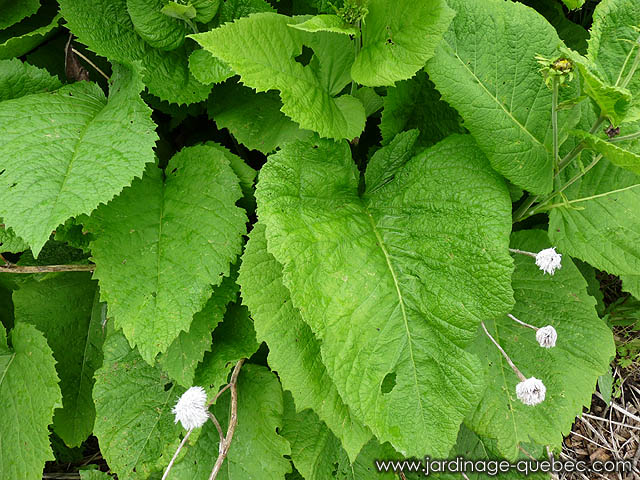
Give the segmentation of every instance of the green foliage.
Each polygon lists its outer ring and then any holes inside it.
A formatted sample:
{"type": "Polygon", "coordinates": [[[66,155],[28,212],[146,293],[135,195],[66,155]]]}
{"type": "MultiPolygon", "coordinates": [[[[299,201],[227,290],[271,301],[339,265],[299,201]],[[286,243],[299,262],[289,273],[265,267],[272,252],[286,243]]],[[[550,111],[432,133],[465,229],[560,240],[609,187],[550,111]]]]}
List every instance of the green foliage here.
{"type": "MultiPolygon", "coordinates": [[[[0,31],[0,59],[8,59],[21,56],[25,54],[42,43],[54,33],[60,23],[61,17],[57,12],[56,4],[52,2],[46,2],[48,3],[38,10],[37,14],[28,17],[5,30],[0,31]]],[[[23,2],[12,2],[18,4],[23,2]]]]}
{"type": "Polygon", "coordinates": [[[61,85],[59,80],[44,70],[22,62],[16,58],[9,60],[0,60],[0,102],[21,97],[26,95],[57,90],[61,85]]]}
{"type": "Polygon", "coordinates": [[[151,93],[166,101],[181,104],[197,102],[205,99],[210,91],[210,87],[197,81],[189,71],[188,58],[191,49],[184,46],[168,52],[157,49],[148,44],[137,34],[132,20],[128,13],[126,0],[59,0],[60,8],[69,29],[86,45],[93,51],[114,61],[125,63],[138,59],[144,67],[143,80],[151,93]]]}
{"type": "Polygon", "coordinates": [[[235,274],[224,278],[219,286],[213,289],[213,293],[201,311],[195,314],[188,332],[184,331],[174,340],[165,353],[160,355],[158,362],[164,371],[181,385],[185,387],[192,385],[197,366],[202,361],[206,351],[210,351],[212,346],[211,334],[222,320],[228,304],[236,298],[238,287],[234,280],[235,274]]]}
{"type": "Polygon", "coordinates": [[[369,430],[353,417],[349,409],[344,403],[321,360],[320,344],[291,301],[290,294],[282,282],[282,268],[267,250],[264,225],[259,223],[254,226],[244,255],[239,281],[242,286],[243,300],[252,312],[257,337],[269,346],[269,364],[278,373],[284,387],[294,394],[299,410],[312,409],[337,436],[350,460],[354,460],[361,449],[371,436],[369,430]]]}
{"type": "MultiPolygon", "coordinates": [[[[179,47],[184,43],[185,35],[189,32],[189,28],[187,24],[175,15],[171,15],[164,10],[169,7],[164,0],[127,0],[127,8],[135,29],[142,39],[151,46],[163,50],[173,50],[179,47]]],[[[189,18],[194,18],[196,13],[195,8],[191,7],[194,15],[189,18]]]]}
{"type": "Polygon", "coordinates": [[[454,12],[449,8],[444,0],[426,0],[418,2],[410,0],[399,0],[392,2],[381,0],[369,0],[368,5],[368,13],[363,21],[362,32],[362,47],[352,67],[352,76],[356,82],[369,86],[393,85],[398,81],[410,78],[432,57],[436,48],[454,16],[454,12]]]}
{"type": "Polygon", "coordinates": [[[171,408],[179,396],[184,390],[174,384],[160,369],[149,366],[136,351],[131,349],[125,337],[120,333],[111,333],[104,343],[104,364],[95,374],[96,380],[93,395],[96,408],[96,421],[94,431],[99,440],[102,454],[112,469],[123,479],[146,479],[154,472],[162,470],[171,457],[171,448],[175,449],[181,427],[174,424],[171,408]]]}
{"type": "Polygon", "coordinates": [[[277,148],[291,141],[309,137],[311,132],[301,129],[281,112],[282,103],[275,92],[257,93],[237,83],[226,82],[214,88],[209,104],[208,112],[210,117],[216,122],[219,127],[226,128],[243,144],[249,148],[258,150],[266,154],[273,152],[277,148]]]}
{"type": "MultiPolygon", "coordinates": [[[[304,128],[315,130],[323,136],[335,138],[352,138],[358,136],[364,128],[365,114],[361,102],[349,95],[337,96],[323,83],[322,72],[312,65],[303,65],[293,59],[302,53],[304,38],[301,32],[288,26],[292,19],[282,15],[263,13],[243,18],[214,30],[193,36],[203,47],[230,66],[235,73],[239,75],[243,83],[259,92],[265,92],[272,89],[279,90],[283,104],[282,111],[304,128]],[[267,50],[262,45],[271,45],[267,50]]],[[[331,37],[332,42],[341,41],[342,37],[331,37]]],[[[344,69],[350,67],[349,63],[338,65],[344,69]]],[[[319,57],[326,52],[318,52],[319,57]]],[[[330,57],[328,65],[333,63],[330,57]]],[[[323,60],[318,57],[321,65],[323,60]]]]}
{"type": "MultiPolygon", "coordinates": [[[[637,248],[640,238],[637,228],[640,224],[640,177],[630,172],[615,166],[606,160],[601,160],[597,165],[566,191],[566,196],[569,202],[579,202],[559,205],[550,211],[549,237],[560,250],[587,262],[597,268],[620,276],[623,282],[623,288],[640,298],[640,253],[637,248]]],[[[579,170],[575,168],[570,172],[575,175],[579,170]]]]}
{"type": "Polygon", "coordinates": [[[101,306],[97,299],[97,282],[90,280],[90,273],[63,273],[61,274],[48,274],[43,278],[35,278],[21,285],[19,289],[13,292],[13,301],[17,324],[25,322],[33,325],[46,335],[55,359],[63,397],[62,408],[56,410],[53,421],[53,430],[69,446],[78,446],[92,433],[95,416],[95,409],[92,397],[93,373],[102,365],[102,346],[104,339],[100,316],[101,306]]]}
{"type": "Polygon", "coordinates": [[[8,5],[3,2],[2,9],[3,14],[0,20],[0,30],[4,29],[14,24],[31,15],[35,14],[40,7],[40,0],[24,0],[19,2],[12,2],[8,5]]]}
{"type": "Polygon", "coordinates": [[[122,328],[132,346],[138,346],[141,356],[151,364],[158,353],[166,351],[182,331],[188,331],[194,315],[204,307],[211,293],[211,285],[219,285],[224,277],[229,275],[229,266],[241,251],[241,236],[245,231],[246,216],[234,203],[242,196],[238,179],[229,165],[224,153],[214,147],[198,146],[184,149],[173,157],[164,171],[150,164],[142,179],[137,179],[122,194],[107,205],[100,206],[85,225],[97,237],[90,244],[93,259],[97,266],[95,274],[101,285],[101,299],[106,302],[118,328],[122,328]]]}
{"type": "Polygon", "coordinates": [[[395,475],[388,473],[379,475],[375,469],[373,459],[392,458],[397,455],[388,444],[381,446],[374,438],[361,449],[357,458],[351,460],[342,447],[341,443],[312,410],[308,409],[296,412],[296,407],[290,395],[285,395],[284,427],[282,434],[289,442],[291,446],[291,460],[306,480],[321,480],[332,477],[343,480],[363,480],[371,478],[392,479],[395,475]]]}
{"type": "MultiPolygon", "coordinates": [[[[289,288],[293,302],[320,341],[323,360],[341,395],[354,414],[382,441],[388,441],[403,454],[417,455],[426,450],[444,456],[454,443],[461,420],[475,402],[482,386],[474,377],[480,370],[479,361],[463,349],[472,340],[479,318],[507,313],[512,303],[510,277],[512,260],[506,255],[509,197],[504,181],[493,172],[470,136],[454,136],[399,165],[384,165],[383,170],[394,166],[394,180],[358,195],[358,174],[346,144],[319,140],[292,143],[273,156],[263,168],[257,190],[258,214],[265,223],[269,250],[283,265],[283,283],[289,288]],[[439,300],[422,290],[423,281],[438,293],[439,300]],[[355,373],[348,376],[340,373],[346,364],[355,373]],[[471,265],[478,275],[463,275],[471,265]],[[443,419],[437,425],[429,420],[434,415],[443,419]],[[397,411],[405,412],[401,419],[392,415],[397,411]],[[465,195],[476,200],[464,202],[465,195]]],[[[381,155],[374,160],[382,163],[389,157],[381,155]]]]}
{"type": "Polygon", "coordinates": [[[593,24],[589,41],[587,56],[594,65],[598,73],[608,85],[627,87],[634,95],[632,111],[628,120],[635,120],[640,118],[640,74],[636,71],[640,46],[640,32],[637,28],[640,24],[640,4],[632,0],[602,0],[595,10],[593,24]]]}
{"type": "MultiPolygon", "coordinates": [[[[515,397],[515,385],[520,381],[509,367],[500,353],[480,329],[471,350],[486,359],[485,374],[490,380],[483,399],[466,421],[473,430],[482,436],[495,438],[497,450],[508,458],[518,458],[520,443],[532,441],[542,445],[561,446],[562,434],[568,433],[575,418],[591,400],[591,393],[599,376],[607,371],[609,363],[615,352],[611,332],[595,311],[595,300],[586,293],[586,281],[569,259],[563,259],[562,268],[553,275],[540,275],[534,259],[517,254],[512,282],[516,303],[512,310],[514,317],[537,327],[554,326],[558,334],[557,346],[549,349],[541,348],[536,339],[535,332],[518,324],[505,315],[486,322],[489,331],[505,350],[527,378],[532,376],[543,380],[547,390],[545,402],[535,407],[524,405],[515,397]]],[[[539,251],[550,246],[545,233],[541,231],[516,232],[512,238],[512,247],[527,251],[539,251]]]]}
{"type": "Polygon", "coordinates": [[[18,323],[7,337],[4,327],[0,326],[0,403],[3,407],[3,414],[0,418],[0,433],[3,447],[0,451],[0,474],[1,478],[41,479],[44,461],[54,459],[48,437],[48,426],[52,420],[54,408],[60,406],[61,396],[52,353],[42,333],[28,323],[18,323]]]}
{"type": "MultiPolygon", "coordinates": [[[[496,461],[547,457],[546,445],[558,450],[574,419],[588,405],[597,382],[605,398],[621,394],[609,363],[617,350],[617,367],[637,368],[640,283],[640,6],[636,0],[420,0],[29,0],[0,2],[0,479],[37,479],[63,471],[80,478],[209,480],[303,480],[397,478],[375,461],[457,457],[496,461]],[[516,392],[520,371],[545,383],[545,399],[532,407],[516,392]],[[559,337],[554,348],[540,348],[534,331],[515,322],[508,313],[538,327],[553,325],[559,337]],[[547,246],[557,249],[560,270],[531,258],[547,246]],[[178,418],[202,419],[187,433],[178,418]]],[[[458,472],[433,472],[434,479],[458,480],[458,472]]],[[[466,472],[470,480],[487,480],[492,474],[466,472]]],[[[523,479],[513,471],[497,478],[523,479]]]]}
{"type": "Polygon", "coordinates": [[[4,140],[0,148],[0,168],[4,172],[0,178],[0,213],[5,223],[29,244],[36,256],[55,228],[70,217],[89,213],[102,202],[106,202],[119,193],[133,178],[142,174],[145,163],[153,161],[153,146],[157,138],[149,109],[139,96],[142,86],[135,68],[118,67],[115,71],[113,83],[108,101],[97,85],[85,82],[65,86],[52,93],[36,93],[0,103],[0,135],[4,140]]]}
{"type": "MultiPolygon", "coordinates": [[[[517,3],[494,0],[468,3],[462,0],[449,0],[450,5],[458,11],[450,29],[427,68],[430,78],[447,102],[458,111],[465,120],[464,125],[474,136],[495,169],[516,185],[535,193],[549,193],[552,188],[553,160],[551,153],[551,91],[545,87],[535,56],[556,57],[561,42],[552,26],[534,11],[517,3]],[[512,39],[526,36],[527,41],[512,41],[512,39]]],[[[564,125],[578,119],[575,112],[566,110],[561,114],[564,125]]]]}
{"type": "Polygon", "coordinates": [[[461,119],[457,112],[442,100],[439,93],[424,71],[421,71],[412,79],[398,83],[395,88],[388,89],[384,102],[384,106],[380,128],[384,145],[388,143],[400,132],[407,129],[418,129],[420,133],[418,144],[425,147],[431,146],[452,133],[465,133],[465,129],[461,125],[461,119]]]}

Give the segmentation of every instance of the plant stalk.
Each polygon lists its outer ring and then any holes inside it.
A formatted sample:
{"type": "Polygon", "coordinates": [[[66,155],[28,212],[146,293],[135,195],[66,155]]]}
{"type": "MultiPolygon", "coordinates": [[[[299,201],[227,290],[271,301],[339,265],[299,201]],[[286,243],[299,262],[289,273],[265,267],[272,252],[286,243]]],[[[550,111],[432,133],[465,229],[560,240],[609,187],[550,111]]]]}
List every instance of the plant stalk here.
{"type": "Polygon", "coordinates": [[[11,264],[3,266],[0,266],[0,273],[27,274],[61,272],[89,272],[95,270],[95,265],[57,265],[35,266],[22,266],[11,264]]]}
{"type": "Polygon", "coordinates": [[[218,457],[209,477],[209,480],[215,480],[228,453],[235,431],[237,424],[237,400],[238,396],[237,389],[237,379],[245,359],[241,359],[235,366],[229,383],[230,386],[231,398],[230,414],[229,423],[226,435],[221,443],[220,442],[218,457]]]}
{"type": "Polygon", "coordinates": [[[488,337],[498,349],[506,360],[514,372],[522,382],[526,381],[526,377],[522,373],[515,365],[508,355],[494,338],[488,331],[483,321],[481,323],[483,329],[485,333],[488,337]]]}

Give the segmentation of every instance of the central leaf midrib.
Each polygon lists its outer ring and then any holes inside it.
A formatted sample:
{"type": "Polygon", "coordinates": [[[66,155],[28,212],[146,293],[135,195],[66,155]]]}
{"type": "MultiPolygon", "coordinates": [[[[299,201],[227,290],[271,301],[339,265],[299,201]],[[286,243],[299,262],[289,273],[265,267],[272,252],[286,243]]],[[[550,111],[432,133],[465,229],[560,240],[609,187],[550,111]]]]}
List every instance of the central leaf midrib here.
{"type": "Polygon", "coordinates": [[[96,111],[94,116],[85,124],[80,133],[78,138],[75,143],[73,150],[73,153],[69,161],[58,192],[50,211],[49,220],[50,221],[65,188],[68,179],[72,170],[72,167],[77,157],[80,147],[89,128],[98,116],[107,106],[106,100],[102,105],[101,109],[96,111]]]}
{"type": "Polygon", "coordinates": [[[161,250],[163,230],[163,224],[165,203],[166,185],[166,180],[163,172],[163,178],[161,178],[161,193],[160,210],[158,232],[158,239],[156,259],[155,293],[154,301],[153,303],[154,319],[157,318],[158,299],[159,295],[160,279],[161,250]]]}
{"type": "Polygon", "coordinates": [[[171,394],[175,388],[174,384],[168,392],[164,403],[151,429],[150,430],[148,435],[143,444],[143,447],[139,449],[139,452],[133,464],[134,467],[137,466],[141,456],[142,456],[151,436],[156,429],[161,418],[164,412],[171,397],[171,394]]]}
{"type": "Polygon", "coordinates": [[[11,358],[7,364],[7,366],[5,370],[0,378],[0,386],[1,386],[5,378],[7,373],[9,370],[9,368],[16,356],[17,352],[14,352],[11,356],[11,358]]]}
{"type": "Polygon", "coordinates": [[[476,75],[467,65],[458,54],[458,52],[454,51],[455,57],[459,60],[461,65],[465,68],[487,94],[507,115],[515,124],[529,136],[533,139],[535,143],[546,149],[543,143],[539,140],[523,125],[515,118],[511,112],[507,110],[503,104],[499,101],[497,97],[492,94],[486,87],[482,81],[476,75]]]}
{"type": "Polygon", "coordinates": [[[419,385],[414,355],[412,345],[412,337],[409,328],[406,308],[403,297],[395,270],[391,262],[391,259],[381,236],[377,228],[372,215],[366,205],[363,207],[369,219],[373,233],[376,237],[378,245],[384,256],[387,264],[388,269],[392,277],[396,291],[408,340],[408,345],[414,378],[420,410],[420,416],[424,421],[422,400],[418,386],[419,385]]]}

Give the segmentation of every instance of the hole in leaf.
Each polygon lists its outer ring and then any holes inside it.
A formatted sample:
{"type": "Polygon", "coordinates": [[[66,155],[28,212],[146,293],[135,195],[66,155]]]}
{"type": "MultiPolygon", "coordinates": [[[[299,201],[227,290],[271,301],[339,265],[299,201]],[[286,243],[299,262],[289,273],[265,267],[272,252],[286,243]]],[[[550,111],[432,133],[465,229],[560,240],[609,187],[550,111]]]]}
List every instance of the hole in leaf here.
{"type": "Polygon", "coordinates": [[[396,384],[396,374],[395,372],[391,372],[386,375],[381,385],[381,393],[386,394],[392,391],[396,384]]]}
{"type": "Polygon", "coordinates": [[[174,383],[170,382],[164,385],[164,391],[169,391],[173,386],[173,384],[174,383]]]}
{"type": "Polygon", "coordinates": [[[306,46],[303,46],[302,51],[302,53],[296,57],[295,56],[295,61],[299,63],[304,66],[308,65],[309,64],[314,53],[313,49],[310,48],[306,46]]]}

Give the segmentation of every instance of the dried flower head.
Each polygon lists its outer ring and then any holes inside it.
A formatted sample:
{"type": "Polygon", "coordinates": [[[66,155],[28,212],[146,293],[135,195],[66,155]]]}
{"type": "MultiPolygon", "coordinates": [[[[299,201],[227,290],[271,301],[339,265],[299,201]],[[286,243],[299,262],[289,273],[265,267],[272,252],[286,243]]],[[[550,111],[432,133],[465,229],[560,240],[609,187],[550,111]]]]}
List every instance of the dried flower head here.
{"type": "Polygon", "coordinates": [[[550,325],[546,326],[538,329],[536,333],[536,339],[541,347],[548,348],[555,347],[558,335],[554,327],[550,325]]]}
{"type": "Polygon", "coordinates": [[[199,386],[195,386],[188,389],[179,399],[172,411],[175,415],[175,424],[179,421],[186,430],[201,427],[208,420],[208,413],[206,405],[207,397],[205,390],[199,386]]]}
{"type": "Polygon", "coordinates": [[[516,385],[516,393],[519,400],[526,405],[534,406],[544,401],[546,392],[546,388],[541,380],[531,377],[521,382],[516,385]]]}
{"type": "Polygon", "coordinates": [[[561,255],[555,251],[555,247],[551,247],[553,248],[548,248],[541,251],[536,255],[535,264],[545,273],[554,274],[556,270],[561,268],[561,255]]]}

